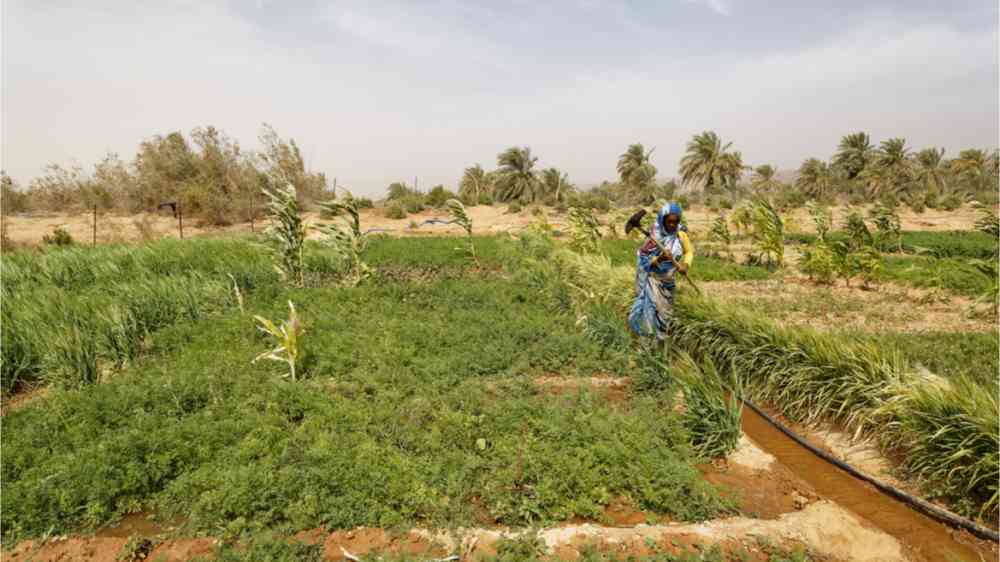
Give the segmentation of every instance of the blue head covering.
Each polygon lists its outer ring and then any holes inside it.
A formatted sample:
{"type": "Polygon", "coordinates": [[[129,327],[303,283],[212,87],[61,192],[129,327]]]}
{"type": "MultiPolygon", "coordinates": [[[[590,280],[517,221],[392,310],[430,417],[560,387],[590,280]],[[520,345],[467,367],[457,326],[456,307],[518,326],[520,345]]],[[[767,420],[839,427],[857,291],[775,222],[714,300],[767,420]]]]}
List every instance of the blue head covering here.
{"type": "MultiPolygon", "coordinates": [[[[681,205],[676,202],[672,201],[663,205],[659,211],[658,211],[656,224],[657,236],[661,237],[667,234],[664,224],[664,220],[668,214],[675,214],[678,218],[678,223],[681,220],[683,211],[681,205]]],[[[680,226],[677,228],[681,229],[680,226]]]]}

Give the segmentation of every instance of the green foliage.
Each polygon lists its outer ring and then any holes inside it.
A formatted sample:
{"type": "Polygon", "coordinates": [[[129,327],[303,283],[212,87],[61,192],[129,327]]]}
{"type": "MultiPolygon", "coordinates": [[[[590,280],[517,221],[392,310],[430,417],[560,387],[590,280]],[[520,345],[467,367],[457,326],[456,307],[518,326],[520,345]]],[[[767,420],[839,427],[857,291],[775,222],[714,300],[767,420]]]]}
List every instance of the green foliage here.
{"type": "Polygon", "coordinates": [[[496,174],[494,195],[498,201],[511,203],[515,202],[530,203],[539,198],[540,192],[540,184],[534,170],[538,157],[532,156],[530,148],[511,147],[498,155],[497,161],[498,167],[496,174]]]}
{"type": "Polygon", "coordinates": [[[370,267],[363,261],[362,256],[367,246],[367,236],[361,231],[360,222],[359,202],[348,192],[342,201],[329,201],[320,204],[322,210],[333,216],[340,216],[343,224],[331,223],[321,224],[315,228],[326,234],[326,241],[348,264],[349,273],[348,280],[355,285],[359,283],[371,273],[370,267]]]}
{"type": "Polygon", "coordinates": [[[876,226],[876,235],[874,243],[877,247],[885,249],[893,249],[898,251],[902,251],[902,240],[900,218],[895,208],[879,203],[872,207],[869,213],[869,218],[873,221],[876,226]]]}
{"type": "Polygon", "coordinates": [[[509,214],[516,214],[521,212],[522,208],[520,204],[516,202],[511,202],[508,206],[506,213],[509,214]]]}
{"type": "Polygon", "coordinates": [[[474,241],[472,235],[472,223],[466,212],[463,204],[457,199],[450,199],[447,203],[452,217],[452,221],[462,227],[466,233],[466,240],[465,251],[471,257],[474,262],[479,262],[476,254],[474,241]]]}
{"type": "Polygon", "coordinates": [[[823,241],[819,241],[814,244],[802,250],[799,266],[802,272],[808,275],[810,279],[824,284],[828,284],[832,283],[835,276],[838,272],[838,257],[831,248],[831,245],[823,241]]]}
{"type": "Polygon", "coordinates": [[[445,206],[449,200],[454,199],[458,196],[451,191],[444,188],[443,185],[437,185],[428,192],[425,198],[425,204],[434,208],[441,208],[445,206]]]}
{"type": "Polygon", "coordinates": [[[481,165],[477,164],[473,166],[465,169],[459,185],[459,195],[463,202],[470,205],[481,204],[491,205],[494,187],[493,183],[495,178],[494,174],[488,173],[483,169],[481,165]]]}
{"type": "Polygon", "coordinates": [[[398,220],[403,219],[407,217],[407,213],[402,204],[395,200],[386,207],[386,217],[391,219],[398,220]]]}
{"type": "MultiPolygon", "coordinates": [[[[531,377],[556,372],[569,376],[625,372],[628,358],[577,332],[546,295],[500,275],[485,279],[470,277],[352,287],[333,286],[251,294],[247,304],[252,314],[274,319],[287,299],[302,302],[302,313],[310,318],[310,378],[294,386],[244,368],[260,349],[260,338],[246,329],[245,317],[234,313],[157,332],[152,356],[105,383],[74,392],[53,392],[43,400],[6,415],[3,472],[6,540],[99,525],[138,507],[188,515],[191,528],[253,537],[268,528],[283,532],[326,526],[469,525],[476,521],[475,501],[503,524],[550,523],[577,517],[599,518],[610,499],[628,496],[638,507],[679,520],[702,520],[729,508],[699,476],[685,430],[677,416],[662,411],[654,399],[637,399],[625,410],[605,401],[600,391],[555,395],[539,390],[531,377]],[[231,522],[221,532],[218,521],[231,522]]],[[[444,238],[423,256],[424,240],[392,240],[389,247],[420,258],[453,255],[451,242],[444,238]]]]}
{"type": "Polygon", "coordinates": [[[74,240],[68,231],[61,227],[57,227],[51,235],[43,235],[43,243],[48,245],[57,246],[70,246],[74,244],[74,240]]]}
{"type": "Polygon", "coordinates": [[[358,209],[370,209],[374,207],[374,204],[371,198],[362,197],[362,198],[355,198],[357,205],[358,209]]]}
{"type": "Polygon", "coordinates": [[[755,314],[683,295],[677,307],[674,344],[698,357],[704,354],[716,360],[716,365],[745,376],[744,381],[751,393],[782,408],[784,415],[807,424],[823,418],[840,422],[853,432],[877,435],[884,448],[902,451],[905,465],[943,490],[960,490],[972,499],[975,510],[996,514],[996,476],[1000,471],[997,458],[997,404],[995,391],[985,392],[959,380],[953,385],[940,385],[914,374],[897,351],[837,333],[822,333],[803,328],[782,328],[755,314]]]}
{"type": "Polygon", "coordinates": [[[728,223],[725,214],[720,214],[712,221],[709,234],[710,239],[717,242],[722,243],[727,251],[728,253],[728,248],[732,241],[732,237],[728,227],[728,223]]]}
{"type": "Polygon", "coordinates": [[[293,382],[298,380],[298,375],[302,373],[300,368],[304,353],[304,344],[303,340],[305,329],[297,313],[292,301],[288,301],[290,311],[288,320],[276,324],[270,320],[259,315],[254,317],[261,332],[275,339],[276,347],[260,354],[251,362],[255,363],[262,359],[268,359],[285,363],[290,371],[282,377],[290,377],[293,382]]]}
{"type": "Polygon", "coordinates": [[[288,184],[283,187],[264,191],[269,200],[266,207],[271,223],[265,231],[265,237],[271,248],[275,268],[285,281],[299,285],[303,284],[303,251],[306,234],[306,227],[301,216],[294,186],[288,184]]]}
{"type": "Polygon", "coordinates": [[[580,207],[605,212],[609,210],[611,205],[610,201],[606,195],[598,191],[591,190],[574,194],[569,199],[570,207],[580,207]]]}
{"type": "Polygon", "coordinates": [[[573,207],[570,211],[568,218],[571,230],[571,247],[575,250],[582,253],[596,253],[599,249],[599,243],[601,236],[599,228],[599,224],[591,209],[587,209],[580,207],[573,207]]]}
{"type": "Polygon", "coordinates": [[[813,219],[818,239],[825,242],[828,234],[832,226],[832,214],[829,208],[812,201],[807,204],[807,208],[812,219],[813,219]]]}
{"type": "Polygon", "coordinates": [[[770,265],[782,267],[784,263],[784,222],[778,213],[768,200],[761,198],[755,198],[751,204],[751,210],[753,214],[753,239],[758,258],[761,262],[766,261],[770,265]]]}
{"type": "Polygon", "coordinates": [[[734,450],[742,434],[741,420],[743,392],[741,383],[730,371],[726,374],[719,372],[711,358],[703,357],[701,361],[696,361],[689,355],[682,352],[673,362],[672,369],[684,393],[684,423],[691,433],[694,448],[703,459],[711,459],[724,457],[734,450]]]}
{"type": "Polygon", "coordinates": [[[696,184],[703,185],[706,192],[712,193],[724,189],[730,189],[735,186],[743,171],[743,166],[740,151],[729,151],[730,143],[723,144],[717,134],[711,131],[707,131],[694,136],[687,145],[685,156],[681,159],[680,170],[682,179],[685,184],[696,184]]]}

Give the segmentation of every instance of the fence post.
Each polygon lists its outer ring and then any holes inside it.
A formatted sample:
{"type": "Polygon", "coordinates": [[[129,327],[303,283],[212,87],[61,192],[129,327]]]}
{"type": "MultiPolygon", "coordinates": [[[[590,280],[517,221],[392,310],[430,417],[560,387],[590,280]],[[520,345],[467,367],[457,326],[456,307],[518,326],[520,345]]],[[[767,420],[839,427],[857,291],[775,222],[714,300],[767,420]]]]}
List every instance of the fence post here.
{"type": "Polygon", "coordinates": [[[97,236],[97,206],[98,205],[94,204],[93,211],[93,221],[92,242],[92,246],[96,246],[97,236]]]}
{"type": "Polygon", "coordinates": [[[177,214],[178,218],[179,230],[180,239],[183,240],[183,231],[182,212],[182,208],[180,203],[178,201],[177,206],[177,214]]]}

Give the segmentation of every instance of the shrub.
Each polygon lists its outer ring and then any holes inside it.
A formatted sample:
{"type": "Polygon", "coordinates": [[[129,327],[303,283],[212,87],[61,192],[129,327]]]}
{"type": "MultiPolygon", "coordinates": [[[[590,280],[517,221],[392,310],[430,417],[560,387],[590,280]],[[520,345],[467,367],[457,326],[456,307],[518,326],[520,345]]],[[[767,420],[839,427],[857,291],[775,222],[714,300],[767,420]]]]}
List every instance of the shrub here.
{"type": "Polygon", "coordinates": [[[682,208],[686,210],[692,207],[694,203],[687,195],[681,195],[675,199],[677,203],[681,205],[682,208]]]}
{"type": "Polygon", "coordinates": [[[941,203],[940,207],[947,211],[953,211],[961,207],[963,203],[962,199],[958,195],[953,194],[944,198],[941,203]]]}
{"type": "Polygon", "coordinates": [[[926,209],[925,202],[924,200],[918,197],[915,197],[910,200],[909,205],[912,211],[918,214],[924,213],[926,209]]]}
{"type": "Polygon", "coordinates": [[[407,212],[404,208],[402,204],[398,202],[391,202],[386,208],[386,217],[390,219],[398,220],[403,219],[407,217],[407,212]]]}
{"type": "Polygon", "coordinates": [[[356,200],[358,209],[369,209],[374,207],[374,204],[371,198],[357,198],[356,200]]]}
{"type": "Polygon", "coordinates": [[[572,236],[571,247],[575,250],[582,253],[595,253],[598,251],[600,238],[599,224],[593,213],[592,209],[580,207],[574,207],[570,212],[568,219],[570,223],[572,236]]]}
{"type": "Polygon", "coordinates": [[[821,283],[828,284],[832,283],[835,275],[837,271],[833,252],[829,246],[824,242],[818,242],[803,250],[799,265],[802,272],[808,275],[810,279],[821,283]]]}
{"type": "Polygon", "coordinates": [[[733,209],[734,204],[731,198],[720,198],[719,204],[719,208],[729,210],[733,209]]]}
{"type": "Polygon", "coordinates": [[[522,209],[520,204],[516,202],[513,202],[508,205],[507,214],[514,214],[521,213],[522,209]]]}
{"type": "Polygon", "coordinates": [[[429,191],[424,199],[426,205],[436,208],[440,208],[445,206],[449,200],[458,198],[456,194],[449,190],[445,189],[442,185],[437,185],[429,191]]]}
{"type": "Polygon", "coordinates": [[[402,203],[407,213],[417,213],[424,210],[424,196],[420,194],[412,194],[402,199],[402,203]]]}
{"type": "Polygon", "coordinates": [[[937,209],[940,201],[938,192],[933,190],[928,190],[924,196],[924,205],[928,208],[933,209],[937,209]]]}
{"type": "Polygon", "coordinates": [[[478,204],[480,205],[493,206],[494,202],[493,196],[487,193],[481,193],[478,198],[478,204]]]}
{"type": "Polygon", "coordinates": [[[43,235],[43,243],[56,246],[69,246],[74,244],[74,240],[67,230],[61,227],[57,227],[51,235],[43,235]]]}

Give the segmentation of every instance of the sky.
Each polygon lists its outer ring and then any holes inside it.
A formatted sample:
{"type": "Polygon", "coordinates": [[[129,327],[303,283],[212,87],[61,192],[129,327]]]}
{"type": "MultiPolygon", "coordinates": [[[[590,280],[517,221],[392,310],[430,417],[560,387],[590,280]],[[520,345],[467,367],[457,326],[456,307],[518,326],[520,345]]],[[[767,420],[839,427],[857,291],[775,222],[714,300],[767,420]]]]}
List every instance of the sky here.
{"type": "Polygon", "coordinates": [[[0,3],[2,62],[0,77],[0,165],[23,185],[50,163],[77,164],[88,170],[110,150],[131,161],[140,142],[155,135],[212,125],[254,150],[263,122],[299,142],[308,166],[360,194],[377,196],[393,181],[455,187],[467,165],[495,166],[497,153],[511,146],[530,146],[541,167],[556,166],[582,187],[615,177],[616,158],[633,142],[656,148],[652,158],[663,178],[674,176],[686,143],[700,131],[713,130],[743,154],[745,164],[794,169],[807,157],[830,158],[841,136],[862,129],[876,141],[903,136],[912,148],[944,147],[951,156],[968,147],[991,148],[998,146],[998,7],[996,0],[809,0],[673,0],[647,1],[429,0],[425,1],[213,0],[102,1],[4,0],[0,3]]]}

